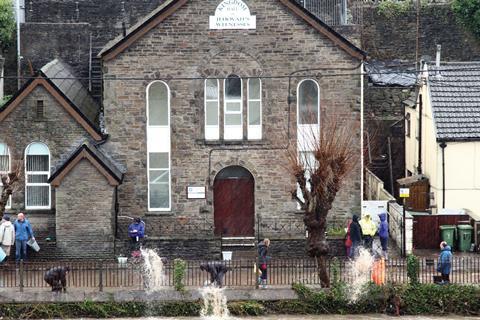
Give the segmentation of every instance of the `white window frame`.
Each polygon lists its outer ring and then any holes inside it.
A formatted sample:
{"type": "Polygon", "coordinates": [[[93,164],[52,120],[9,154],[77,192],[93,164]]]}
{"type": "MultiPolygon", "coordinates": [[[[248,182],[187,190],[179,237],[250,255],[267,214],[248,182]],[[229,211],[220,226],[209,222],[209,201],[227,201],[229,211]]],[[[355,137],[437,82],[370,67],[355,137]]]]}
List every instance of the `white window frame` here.
{"type": "MultiPolygon", "coordinates": [[[[146,93],[147,137],[147,198],[148,212],[170,212],[172,207],[171,168],[171,96],[171,92],[167,83],[163,81],[153,81],[146,87],[146,93]],[[169,197],[169,208],[151,208],[150,203],[150,153],[168,153],[168,168],[169,177],[168,181],[169,197]],[[149,96],[150,88],[153,84],[158,82],[163,84],[167,89],[168,116],[167,125],[149,125],[149,105],[150,101],[149,96]]],[[[151,171],[159,171],[166,170],[167,168],[155,168],[151,171]]]]}
{"type": "Polygon", "coordinates": [[[243,140],[243,79],[235,74],[231,74],[226,78],[224,79],[223,84],[224,111],[224,140],[243,140]],[[240,80],[241,88],[241,94],[240,99],[227,100],[226,91],[226,82],[229,76],[237,76],[240,80]],[[227,115],[234,115],[239,113],[241,121],[239,125],[226,125],[226,119],[227,115]],[[240,103],[240,111],[227,111],[227,102],[231,102],[240,103]]]}
{"type": "Polygon", "coordinates": [[[220,84],[218,79],[210,79],[206,79],[204,83],[204,107],[205,119],[204,117],[205,123],[205,140],[218,140],[220,137],[220,84]],[[207,125],[207,102],[216,102],[217,106],[217,125],[207,125]],[[217,99],[207,99],[207,80],[215,80],[217,87],[217,99]]]}
{"type": "MultiPolygon", "coordinates": [[[[1,144],[2,144],[5,146],[6,154],[8,157],[8,166],[7,171],[0,171],[0,174],[6,174],[10,172],[11,172],[11,154],[8,145],[5,143],[0,143],[1,144]]],[[[5,209],[11,209],[12,195],[10,195],[9,199],[6,204],[5,209]]],[[[2,154],[0,154],[0,155],[4,155],[2,154]]],[[[0,182],[1,184],[1,180],[0,182]]]]}
{"type": "Polygon", "coordinates": [[[248,140],[262,140],[262,131],[263,123],[262,116],[263,112],[262,107],[263,109],[262,102],[262,82],[260,78],[258,78],[259,84],[259,99],[250,99],[250,81],[253,79],[248,79],[247,86],[247,95],[248,99],[247,106],[247,126],[248,124],[247,132],[247,136],[248,140]],[[260,125],[251,125],[249,117],[250,115],[250,102],[259,102],[260,121],[260,125]]]}
{"type": "Polygon", "coordinates": [[[46,183],[28,183],[28,175],[47,175],[47,179],[50,178],[51,156],[50,151],[47,144],[40,142],[31,142],[25,150],[24,162],[25,172],[25,206],[26,210],[47,210],[51,209],[51,186],[48,182],[46,183]],[[49,171],[27,171],[27,161],[28,151],[30,147],[35,144],[40,144],[44,145],[48,152],[48,165],[49,171]],[[28,186],[48,186],[48,206],[27,206],[28,192],[28,186]]]}
{"type": "Polygon", "coordinates": [[[320,87],[317,81],[313,79],[304,79],[298,83],[297,88],[297,139],[298,151],[313,151],[312,141],[316,141],[319,137],[320,123],[320,87]],[[318,94],[317,97],[317,124],[300,124],[300,111],[299,113],[300,105],[300,86],[307,81],[312,81],[316,84],[318,94]]]}

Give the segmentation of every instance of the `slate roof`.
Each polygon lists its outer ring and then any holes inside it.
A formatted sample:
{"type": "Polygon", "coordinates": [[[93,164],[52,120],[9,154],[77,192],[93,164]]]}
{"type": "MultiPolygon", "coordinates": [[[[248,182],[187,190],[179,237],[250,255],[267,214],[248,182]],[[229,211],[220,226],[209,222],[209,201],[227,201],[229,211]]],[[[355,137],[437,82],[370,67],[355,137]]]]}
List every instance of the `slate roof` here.
{"type": "Polygon", "coordinates": [[[84,142],[69,154],[61,161],[57,165],[54,169],[52,174],[48,180],[49,183],[53,181],[63,170],[67,168],[68,164],[72,161],[84,150],[85,150],[108,171],[110,175],[116,179],[120,184],[123,179],[123,176],[126,171],[126,169],[117,163],[112,159],[103,151],[99,148],[101,147],[87,141],[84,142]]]}
{"type": "MultiPolygon", "coordinates": [[[[343,48],[353,55],[362,60],[367,57],[367,53],[348,40],[312,13],[299,4],[296,0],[278,0],[281,2],[289,4],[291,7],[296,8],[296,12],[302,12],[298,15],[302,15],[303,19],[314,21],[314,23],[320,27],[321,32],[331,39],[334,39],[343,45],[343,48]]],[[[170,8],[175,6],[180,0],[166,0],[166,1],[131,27],[126,30],[126,35],[120,35],[106,44],[99,53],[98,57],[104,57],[110,52],[123,44],[130,38],[132,37],[143,28],[148,28],[148,25],[154,21],[156,17],[169,10],[170,8]]]]}
{"type": "Polygon", "coordinates": [[[415,70],[415,66],[410,65],[406,65],[401,61],[397,60],[387,61],[371,60],[365,63],[365,70],[374,85],[383,86],[397,86],[410,87],[416,85],[417,81],[417,74],[415,70]]]}
{"type": "Polygon", "coordinates": [[[55,59],[41,68],[41,72],[70,100],[91,123],[99,130],[99,119],[100,107],[92,97],[88,91],[76,77],[69,65],[57,59],[55,59]]]}
{"type": "Polygon", "coordinates": [[[469,62],[467,63],[449,63],[441,65],[439,69],[434,66],[429,67],[429,77],[428,81],[430,89],[433,115],[437,133],[437,141],[449,141],[480,140],[480,62],[469,62]]]}

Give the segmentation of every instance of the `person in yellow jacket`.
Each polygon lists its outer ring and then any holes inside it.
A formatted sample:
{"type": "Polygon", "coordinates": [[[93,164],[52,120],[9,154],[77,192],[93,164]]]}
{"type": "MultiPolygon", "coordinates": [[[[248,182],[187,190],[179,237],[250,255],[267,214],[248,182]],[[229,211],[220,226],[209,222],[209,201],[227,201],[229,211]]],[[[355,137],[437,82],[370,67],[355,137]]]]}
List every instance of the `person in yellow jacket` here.
{"type": "Polygon", "coordinates": [[[364,247],[369,250],[372,250],[373,238],[377,231],[377,227],[376,225],[371,218],[370,214],[369,213],[365,213],[360,221],[360,225],[362,230],[362,234],[364,242],[364,247]]]}

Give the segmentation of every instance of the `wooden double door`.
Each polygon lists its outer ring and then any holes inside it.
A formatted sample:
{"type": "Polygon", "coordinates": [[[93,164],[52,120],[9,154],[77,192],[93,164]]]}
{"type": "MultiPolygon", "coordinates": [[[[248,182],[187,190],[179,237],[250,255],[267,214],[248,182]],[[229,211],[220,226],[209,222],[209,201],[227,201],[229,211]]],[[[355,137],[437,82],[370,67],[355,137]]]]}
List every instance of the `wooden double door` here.
{"type": "Polygon", "coordinates": [[[214,182],[214,211],[215,235],[225,237],[247,237],[254,236],[254,220],[255,215],[254,208],[254,179],[250,172],[244,168],[239,166],[231,166],[220,171],[217,175],[214,182]]]}

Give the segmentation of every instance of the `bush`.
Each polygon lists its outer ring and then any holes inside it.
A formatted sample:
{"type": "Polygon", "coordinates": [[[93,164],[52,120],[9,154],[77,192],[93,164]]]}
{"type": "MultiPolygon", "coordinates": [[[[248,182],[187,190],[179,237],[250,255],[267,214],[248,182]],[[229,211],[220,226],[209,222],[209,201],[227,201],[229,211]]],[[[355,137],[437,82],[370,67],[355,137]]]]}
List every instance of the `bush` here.
{"type": "Polygon", "coordinates": [[[454,0],[452,3],[452,9],[455,15],[459,22],[463,25],[470,31],[478,37],[480,37],[480,1],[476,0],[454,0]]]}
{"type": "Polygon", "coordinates": [[[265,314],[265,307],[260,303],[256,301],[246,301],[244,302],[233,302],[228,305],[228,308],[231,314],[237,316],[259,316],[265,314]]]}
{"type": "Polygon", "coordinates": [[[173,273],[174,271],[173,280],[175,290],[179,291],[180,292],[184,292],[185,290],[184,278],[187,265],[185,261],[178,258],[174,260],[174,268],[173,273]]]}
{"type": "Polygon", "coordinates": [[[14,35],[14,31],[16,30],[16,26],[14,16],[13,5],[12,0],[0,0],[0,51],[4,51],[6,49],[13,43],[14,35]]]}
{"type": "Polygon", "coordinates": [[[378,4],[377,9],[377,13],[389,18],[397,17],[403,15],[407,14],[409,11],[413,9],[412,0],[383,0],[378,4]]]}
{"type": "Polygon", "coordinates": [[[419,273],[419,260],[415,255],[411,254],[407,256],[407,275],[409,279],[409,283],[413,285],[415,285],[419,283],[418,277],[419,273]]]}

